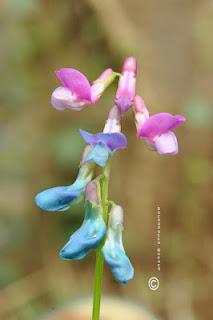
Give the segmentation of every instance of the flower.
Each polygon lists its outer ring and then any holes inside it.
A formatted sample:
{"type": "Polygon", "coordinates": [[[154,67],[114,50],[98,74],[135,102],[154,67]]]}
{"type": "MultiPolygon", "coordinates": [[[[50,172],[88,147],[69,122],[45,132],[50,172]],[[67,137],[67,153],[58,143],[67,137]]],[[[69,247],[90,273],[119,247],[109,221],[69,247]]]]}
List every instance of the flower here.
{"type": "Polygon", "coordinates": [[[80,133],[84,140],[89,144],[93,146],[92,150],[89,153],[85,161],[85,162],[90,163],[94,162],[100,166],[103,167],[105,166],[106,162],[111,155],[118,149],[122,149],[126,147],[127,145],[127,141],[125,135],[119,132],[107,133],[102,133],[92,134],[87,132],[83,130],[80,130],[80,133]]]}
{"type": "Polygon", "coordinates": [[[134,110],[136,123],[137,133],[138,136],[143,138],[151,149],[156,151],[160,154],[178,154],[178,143],[175,134],[171,131],[180,125],[185,121],[184,117],[180,115],[173,115],[169,113],[158,113],[149,117],[148,109],[145,106],[144,102],[140,96],[135,96],[135,102],[133,110],[134,110]]]}
{"type": "MultiPolygon", "coordinates": [[[[74,183],[68,186],[60,186],[48,189],[43,191],[36,195],[35,200],[36,204],[42,209],[46,211],[64,211],[68,209],[70,205],[79,200],[81,195],[84,191],[88,183],[92,179],[95,165],[92,163],[85,163],[81,165],[78,176],[74,183]]],[[[83,154],[81,162],[86,158],[92,147],[87,146],[83,154]]]]}
{"type": "Polygon", "coordinates": [[[85,210],[85,217],[83,222],[80,228],[72,235],[67,243],[60,252],[60,258],[67,260],[76,260],[83,259],[87,254],[89,250],[97,248],[100,242],[103,238],[106,232],[106,226],[101,214],[101,208],[99,202],[99,198],[97,192],[97,179],[92,181],[87,185],[85,195],[86,193],[85,210]]]}
{"type": "Polygon", "coordinates": [[[115,101],[116,105],[120,108],[121,114],[124,114],[132,105],[134,101],[135,93],[136,77],[137,65],[136,58],[134,57],[129,57],[125,59],[122,70],[122,73],[119,80],[118,87],[116,94],[115,101]]]}
{"type": "Polygon", "coordinates": [[[100,133],[94,134],[89,133],[83,130],[79,130],[84,140],[89,144],[93,146],[85,162],[94,162],[100,166],[104,167],[108,159],[117,149],[121,149],[127,147],[127,141],[125,135],[121,133],[121,123],[120,125],[121,118],[121,114],[119,108],[114,104],[111,108],[109,112],[108,118],[105,124],[104,130],[100,133]]]}
{"type": "Polygon", "coordinates": [[[104,91],[108,86],[114,80],[116,76],[112,69],[106,69],[93,84],[92,87],[86,77],[86,76],[77,70],[70,68],[63,68],[55,72],[56,75],[61,82],[63,86],[56,88],[52,94],[51,98],[51,102],[54,108],[61,110],[68,108],[72,109],[76,111],[80,111],[88,105],[96,103],[99,98],[104,91]]]}
{"type": "Polygon", "coordinates": [[[117,205],[113,205],[109,217],[108,227],[105,244],[102,249],[102,253],[106,262],[109,266],[113,275],[118,282],[122,284],[126,284],[129,280],[133,278],[134,274],[134,270],[130,261],[128,257],[125,252],[122,241],[123,221],[123,209],[117,205]]]}

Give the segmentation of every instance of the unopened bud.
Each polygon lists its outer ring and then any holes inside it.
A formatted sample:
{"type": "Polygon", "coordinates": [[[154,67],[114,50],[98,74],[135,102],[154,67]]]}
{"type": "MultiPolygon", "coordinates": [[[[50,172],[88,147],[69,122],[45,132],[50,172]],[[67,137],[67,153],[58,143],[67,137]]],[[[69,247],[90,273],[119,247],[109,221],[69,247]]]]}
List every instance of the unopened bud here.
{"type": "Polygon", "coordinates": [[[114,80],[116,76],[116,73],[110,68],[108,68],[99,76],[97,80],[94,81],[92,86],[91,87],[91,95],[92,103],[94,103],[98,100],[105,90],[114,80]]]}
{"type": "Polygon", "coordinates": [[[149,117],[149,113],[145,105],[144,101],[140,96],[136,96],[134,100],[133,110],[135,115],[135,121],[137,130],[137,134],[139,134],[141,128],[144,123],[149,117]]]}
{"type": "Polygon", "coordinates": [[[110,213],[110,224],[113,228],[114,227],[117,225],[123,225],[123,219],[124,221],[123,214],[124,216],[123,209],[121,206],[117,205],[113,205],[110,213]]]}
{"type": "Polygon", "coordinates": [[[127,71],[129,72],[133,72],[135,75],[137,71],[137,62],[135,57],[129,57],[127,58],[126,58],[123,65],[122,72],[123,73],[127,71]]]}
{"type": "Polygon", "coordinates": [[[116,105],[117,105],[121,112],[121,114],[124,114],[132,105],[134,100],[135,94],[136,79],[136,75],[137,65],[136,58],[132,57],[128,57],[124,62],[122,69],[122,74],[120,77],[117,91],[115,101],[116,105]]]}
{"type": "Polygon", "coordinates": [[[121,132],[121,114],[119,108],[118,109],[117,105],[113,105],[110,110],[109,113],[108,118],[105,125],[103,132],[106,133],[121,132]]]}

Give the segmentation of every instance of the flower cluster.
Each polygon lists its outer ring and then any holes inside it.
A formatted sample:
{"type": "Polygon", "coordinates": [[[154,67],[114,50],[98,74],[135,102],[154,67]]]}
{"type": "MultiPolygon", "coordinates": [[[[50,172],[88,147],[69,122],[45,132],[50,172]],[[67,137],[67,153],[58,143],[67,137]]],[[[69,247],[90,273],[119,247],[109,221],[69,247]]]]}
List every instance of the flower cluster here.
{"type": "Polygon", "coordinates": [[[161,154],[178,154],[178,144],[173,130],[186,120],[183,116],[166,113],[160,113],[150,116],[142,98],[136,95],[136,76],[137,66],[135,57],[128,57],[124,62],[121,73],[116,73],[110,68],[105,70],[91,86],[85,75],[75,69],[67,68],[61,69],[55,73],[62,85],[54,90],[51,99],[53,107],[59,110],[70,109],[77,111],[97,102],[105,90],[115,79],[119,76],[118,88],[103,131],[93,134],[80,129],[80,133],[86,144],[80,163],[79,173],[74,183],[68,186],[61,186],[48,189],[41,192],[35,197],[36,204],[42,209],[48,211],[65,211],[75,202],[84,198],[85,204],[85,216],[81,226],[70,238],[67,243],[60,252],[60,258],[68,260],[76,260],[84,258],[90,251],[96,249],[100,244],[102,254],[116,280],[124,285],[134,276],[134,270],[130,261],[125,252],[122,241],[123,221],[123,209],[111,201],[107,203],[107,218],[104,218],[103,209],[103,199],[101,185],[102,176],[95,177],[95,166],[105,167],[116,150],[126,148],[127,144],[127,139],[121,131],[121,121],[127,111],[132,107],[134,114],[137,132],[137,136],[144,139],[150,149],[154,150],[161,154]]]}

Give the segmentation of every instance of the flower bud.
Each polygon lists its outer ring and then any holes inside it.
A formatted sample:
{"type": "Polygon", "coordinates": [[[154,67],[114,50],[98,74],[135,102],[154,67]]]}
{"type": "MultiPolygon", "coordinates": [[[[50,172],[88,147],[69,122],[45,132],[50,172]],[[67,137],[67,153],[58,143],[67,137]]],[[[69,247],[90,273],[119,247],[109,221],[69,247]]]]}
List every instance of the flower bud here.
{"type": "Polygon", "coordinates": [[[91,97],[92,103],[96,103],[105,90],[114,80],[116,76],[116,72],[115,74],[112,69],[108,68],[99,76],[97,80],[94,81],[92,86],[91,87],[91,97]]]}
{"type": "Polygon", "coordinates": [[[125,59],[122,69],[122,73],[119,80],[115,101],[116,104],[120,110],[121,114],[123,114],[132,106],[134,99],[135,95],[136,77],[137,65],[136,58],[132,57],[129,57],[125,59]]]}
{"type": "Polygon", "coordinates": [[[109,113],[108,118],[105,125],[103,132],[106,133],[121,132],[121,114],[119,108],[118,109],[117,105],[113,105],[110,110],[109,113]]]}
{"type": "Polygon", "coordinates": [[[140,96],[136,96],[134,100],[133,110],[135,115],[135,124],[136,122],[137,135],[139,135],[140,130],[145,121],[149,118],[149,113],[145,105],[144,101],[140,96]]]}
{"type": "Polygon", "coordinates": [[[113,205],[110,213],[110,223],[111,227],[116,227],[118,225],[123,225],[124,219],[124,212],[122,207],[118,205],[113,205]]]}

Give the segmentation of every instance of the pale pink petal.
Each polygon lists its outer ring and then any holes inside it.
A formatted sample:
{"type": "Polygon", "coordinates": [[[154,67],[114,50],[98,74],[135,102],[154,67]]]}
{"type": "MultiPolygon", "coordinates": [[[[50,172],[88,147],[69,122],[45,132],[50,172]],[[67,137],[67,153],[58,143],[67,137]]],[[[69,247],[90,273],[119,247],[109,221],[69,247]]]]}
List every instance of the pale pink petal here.
{"type": "Polygon", "coordinates": [[[52,94],[51,98],[51,102],[54,108],[55,108],[58,110],[63,110],[67,108],[74,109],[72,110],[78,111],[82,110],[86,105],[87,104],[83,101],[76,101],[76,97],[74,96],[70,90],[64,87],[57,87],[52,94]]]}
{"type": "Polygon", "coordinates": [[[178,153],[178,144],[177,139],[175,135],[172,131],[168,131],[157,138],[154,142],[155,147],[156,151],[160,154],[172,154],[174,155],[178,153]]]}
{"type": "Polygon", "coordinates": [[[73,97],[71,92],[67,88],[61,87],[57,87],[52,94],[51,98],[51,102],[54,108],[55,108],[58,110],[62,110],[66,109],[68,101],[73,101],[73,97]]]}

